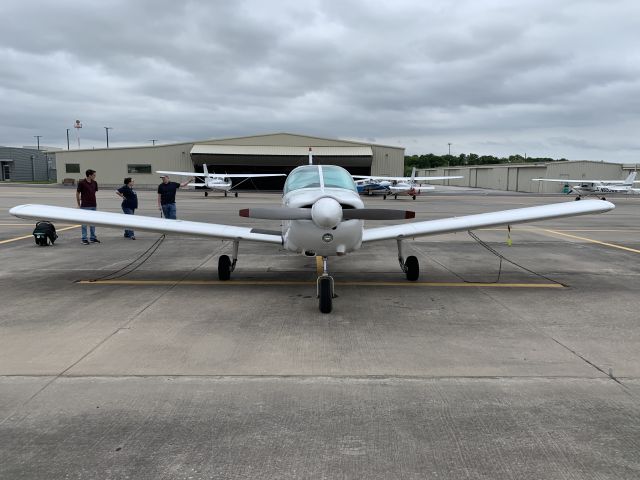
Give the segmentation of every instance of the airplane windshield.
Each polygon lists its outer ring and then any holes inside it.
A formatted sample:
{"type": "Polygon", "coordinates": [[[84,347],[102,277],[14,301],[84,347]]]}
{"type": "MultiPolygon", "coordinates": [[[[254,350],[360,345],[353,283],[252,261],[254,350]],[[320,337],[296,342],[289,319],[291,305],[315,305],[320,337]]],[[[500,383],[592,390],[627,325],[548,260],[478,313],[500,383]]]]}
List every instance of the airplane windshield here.
{"type": "MultiPolygon", "coordinates": [[[[291,191],[306,188],[318,188],[321,186],[320,181],[319,169],[317,165],[310,165],[297,168],[289,174],[285,184],[284,191],[285,194],[291,191]]],[[[324,165],[322,167],[324,186],[328,188],[342,188],[357,191],[355,184],[350,174],[344,169],[338,166],[324,165]]]]}

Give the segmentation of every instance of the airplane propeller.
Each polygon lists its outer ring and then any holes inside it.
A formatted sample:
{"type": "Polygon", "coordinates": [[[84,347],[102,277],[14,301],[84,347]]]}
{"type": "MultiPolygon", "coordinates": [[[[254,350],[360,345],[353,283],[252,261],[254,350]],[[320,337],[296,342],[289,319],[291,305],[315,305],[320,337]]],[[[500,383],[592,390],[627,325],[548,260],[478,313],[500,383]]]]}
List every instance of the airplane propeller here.
{"type": "Polygon", "coordinates": [[[315,202],[311,208],[267,207],[262,207],[243,209],[239,211],[240,216],[253,218],[279,220],[295,220],[310,219],[317,225],[324,228],[331,228],[337,225],[340,221],[353,219],[364,220],[398,220],[415,218],[415,212],[406,210],[365,208],[357,209],[344,209],[334,198],[324,197],[315,202]]]}

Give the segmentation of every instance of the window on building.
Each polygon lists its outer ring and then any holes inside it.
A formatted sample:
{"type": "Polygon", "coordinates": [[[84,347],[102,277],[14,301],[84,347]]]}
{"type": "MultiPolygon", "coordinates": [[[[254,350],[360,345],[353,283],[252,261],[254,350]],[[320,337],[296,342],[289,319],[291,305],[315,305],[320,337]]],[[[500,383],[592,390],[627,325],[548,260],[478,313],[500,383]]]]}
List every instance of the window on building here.
{"type": "Polygon", "coordinates": [[[130,174],[151,174],[152,170],[151,165],[143,164],[131,164],[127,165],[127,172],[130,174]]]}
{"type": "Polygon", "coordinates": [[[80,173],[80,164],[71,164],[67,163],[66,165],[65,163],[65,169],[66,173],[80,173]]]}

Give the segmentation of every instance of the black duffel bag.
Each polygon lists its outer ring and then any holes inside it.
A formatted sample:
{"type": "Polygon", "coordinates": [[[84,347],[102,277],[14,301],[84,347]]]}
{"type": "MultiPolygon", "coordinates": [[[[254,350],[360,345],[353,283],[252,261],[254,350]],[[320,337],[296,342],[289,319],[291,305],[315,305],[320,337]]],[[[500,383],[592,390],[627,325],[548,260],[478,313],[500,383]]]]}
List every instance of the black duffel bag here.
{"type": "Polygon", "coordinates": [[[56,233],[55,227],[52,223],[45,221],[38,221],[33,232],[35,243],[40,246],[44,246],[53,245],[55,241],[58,237],[56,233]]]}

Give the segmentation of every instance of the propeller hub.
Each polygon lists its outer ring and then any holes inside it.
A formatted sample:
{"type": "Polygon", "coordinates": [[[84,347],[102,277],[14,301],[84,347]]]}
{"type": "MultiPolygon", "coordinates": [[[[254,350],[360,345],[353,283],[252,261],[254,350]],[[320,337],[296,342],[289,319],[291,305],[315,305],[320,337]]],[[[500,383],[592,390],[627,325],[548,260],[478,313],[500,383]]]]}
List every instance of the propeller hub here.
{"type": "Polygon", "coordinates": [[[313,205],[311,211],[311,216],[312,220],[318,227],[325,228],[332,228],[336,226],[341,222],[343,214],[341,205],[333,198],[325,197],[316,201],[313,205]]]}

